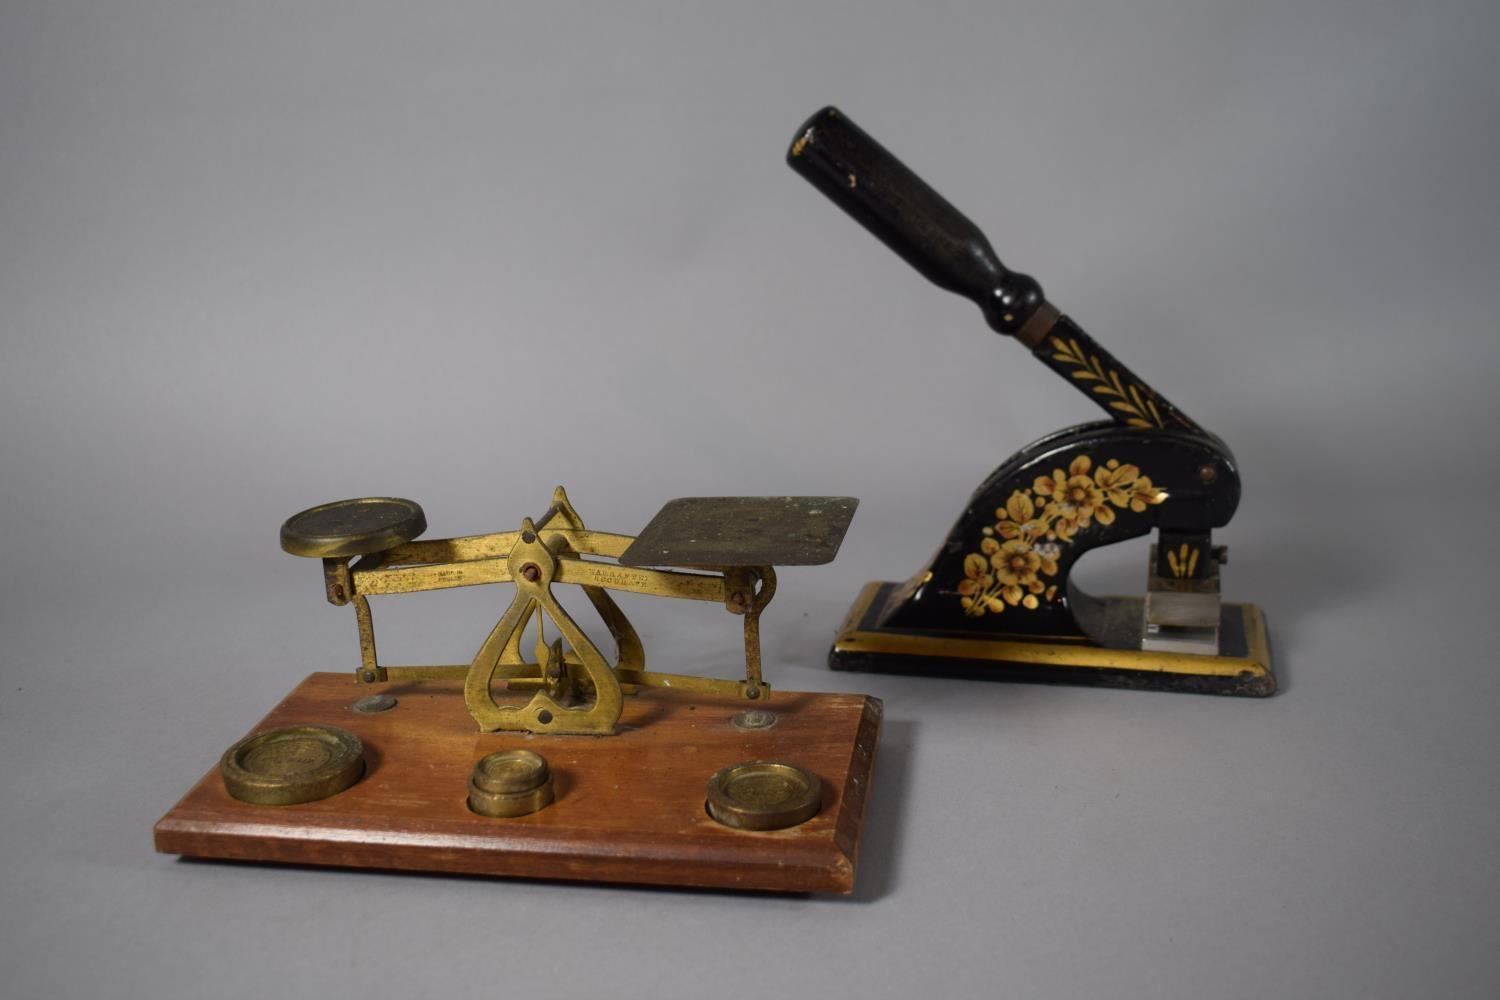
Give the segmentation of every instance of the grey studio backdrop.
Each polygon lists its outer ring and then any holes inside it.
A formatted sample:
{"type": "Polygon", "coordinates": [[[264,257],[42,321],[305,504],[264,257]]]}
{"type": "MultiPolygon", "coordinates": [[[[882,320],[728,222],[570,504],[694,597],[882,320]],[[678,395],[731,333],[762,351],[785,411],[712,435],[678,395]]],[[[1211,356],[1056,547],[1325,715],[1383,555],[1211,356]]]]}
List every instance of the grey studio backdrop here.
{"type": "MultiPolygon", "coordinates": [[[[5,997],[531,996],[1493,997],[1500,988],[1494,637],[1497,133],[1493,3],[562,4],[7,3],[0,14],[0,988],[5,997]],[[839,562],[786,572],[765,622],[768,676],[782,689],[870,691],[888,709],[858,889],[852,899],[771,897],[181,862],[151,853],[151,824],[303,675],[353,665],[353,614],[324,604],[315,566],[279,552],[275,529],[294,510],[342,496],[395,493],[420,500],[437,535],[511,529],[561,482],[594,525],[632,533],[672,496],[843,492],[863,499],[839,562]],[[1113,351],[1233,446],[1246,476],[1246,500],[1228,532],[1227,597],[1265,606],[1284,690],[1268,702],[833,673],[822,665],[833,630],[861,583],[917,569],[991,467],[1031,438],[1095,415],[1083,399],[838,213],[780,162],[796,124],[830,100],[873,133],[988,231],[996,249],[1113,351]]],[[[390,600],[377,609],[391,662],[466,661],[506,600],[497,587],[390,600]]],[[[626,604],[661,670],[732,674],[740,651],[733,621],[711,608],[638,598],[626,604]]],[[[1083,567],[1096,590],[1140,590],[1144,544],[1083,567]]]]}

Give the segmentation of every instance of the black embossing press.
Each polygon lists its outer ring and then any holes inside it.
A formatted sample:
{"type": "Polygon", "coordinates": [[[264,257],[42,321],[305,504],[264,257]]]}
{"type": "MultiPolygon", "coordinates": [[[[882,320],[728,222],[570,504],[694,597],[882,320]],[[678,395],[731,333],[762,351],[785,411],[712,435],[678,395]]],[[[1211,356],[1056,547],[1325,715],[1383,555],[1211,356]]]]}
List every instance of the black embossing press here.
{"type": "Polygon", "coordinates": [[[1261,696],[1275,688],[1263,615],[1255,605],[1220,603],[1220,578],[1227,551],[1213,542],[1212,531],[1229,523],[1241,496],[1241,477],[1229,447],[1114,358],[1046,299],[1035,279],[1006,269],[976,226],[836,108],[816,113],[797,133],[788,152],[788,164],[931,281],[976,302],[992,330],[1014,338],[1106,412],[1108,419],[1059,430],[1019,450],[983,481],[932,560],[904,583],[872,582],[862,591],[838,634],[829,662],[837,669],[896,671],[1261,696]],[[1098,598],[1083,591],[1071,580],[1071,571],[1086,551],[1157,532],[1149,563],[1145,597],[1098,598]]]}

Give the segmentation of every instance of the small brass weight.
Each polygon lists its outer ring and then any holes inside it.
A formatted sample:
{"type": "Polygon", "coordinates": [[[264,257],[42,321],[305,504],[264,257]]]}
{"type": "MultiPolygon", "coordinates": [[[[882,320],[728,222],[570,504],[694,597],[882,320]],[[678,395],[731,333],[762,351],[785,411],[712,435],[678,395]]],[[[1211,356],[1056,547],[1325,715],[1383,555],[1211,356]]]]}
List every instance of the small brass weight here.
{"type": "Polygon", "coordinates": [[[833,560],[858,501],[844,497],[714,497],[671,500],[638,537],[588,530],[560,486],[541,517],[523,519],[519,531],[421,541],[414,540],[427,528],[424,512],[415,502],[396,498],[366,498],[321,505],[292,516],[281,528],[281,544],[288,553],[322,559],[327,600],[334,605],[354,604],[360,645],[359,684],[463,676],[465,705],[481,731],[613,735],[627,694],[641,687],[660,687],[764,701],[771,690],[762,676],[758,618],[776,591],[775,565],[816,565],[833,560]],[[369,597],[495,583],[513,583],[515,595],[469,665],[387,667],[378,661],[369,597]],[[745,676],[732,680],[647,671],[640,637],[608,592],[619,591],[717,603],[743,619],[745,676]],[[617,656],[612,663],[553,595],[557,583],[580,586],[614,640],[617,656]],[[498,680],[510,691],[533,692],[525,704],[498,704],[492,690],[498,680]],[[529,658],[521,648],[523,633],[536,617],[535,643],[529,658]],[[543,628],[549,619],[558,635],[548,643],[543,628]]]}

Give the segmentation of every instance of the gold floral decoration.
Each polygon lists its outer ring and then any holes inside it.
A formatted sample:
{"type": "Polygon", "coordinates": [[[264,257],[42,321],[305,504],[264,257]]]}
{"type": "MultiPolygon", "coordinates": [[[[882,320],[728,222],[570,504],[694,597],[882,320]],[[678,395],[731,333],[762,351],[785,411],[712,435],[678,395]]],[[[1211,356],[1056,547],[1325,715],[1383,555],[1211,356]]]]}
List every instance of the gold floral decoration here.
{"type": "Polygon", "coordinates": [[[1066,469],[1054,469],[1050,475],[1037,476],[1030,489],[1014,491],[1003,506],[995,509],[995,526],[984,528],[979,550],[965,555],[964,578],[957,587],[965,615],[976,617],[1003,612],[1008,606],[1032,610],[1055,597],[1058,586],[1047,581],[1057,575],[1061,546],[1072,542],[1076,534],[1094,524],[1109,525],[1115,522],[1118,509],[1139,513],[1167,499],[1168,493],[1155,485],[1136,466],[1111,459],[1096,468],[1088,455],[1078,455],[1066,469]]]}
{"type": "Polygon", "coordinates": [[[1160,428],[1166,426],[1155,401],[1149,391],[1134,383],[1125,384],[1118,372],[1104,367],[1098,356],[1086,354],[1075,339],[1064,340],[1055,336],[1050,338],[1054,351],[1052,359],[1074,367],[1071,375],[1076,380],[1098,382],[1092,388],[1092,393],[1111,398],[1108,404],[1109,408],[1124,414],[1127,426],[1138,428],[1160,428]]]}

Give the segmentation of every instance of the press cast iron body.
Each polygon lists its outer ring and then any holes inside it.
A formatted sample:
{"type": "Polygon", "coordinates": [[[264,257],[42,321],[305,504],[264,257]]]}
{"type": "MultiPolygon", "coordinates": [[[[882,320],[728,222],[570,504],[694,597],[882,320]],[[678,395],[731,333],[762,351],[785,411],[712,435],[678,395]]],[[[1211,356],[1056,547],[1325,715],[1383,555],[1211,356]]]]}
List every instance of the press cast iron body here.
{"type": "MultiPolygon", "coordinates": [[[[975,301],[992,330],[1020,341],[1039,360],[1105,411],[1109,419],[1071,426],[1020,449],[981,483],[933,559],[901,586],[887,585],[868,611],[867,626],[889,630],[974,636],[1041,637],[1150,649],[1155,637],[1188,639],[1185,649],[1207,655],[1218,654],[1217,590],[1221,550],[1214,550],[1211,531],[1228,523],[1241,499],[1240,473],[1229,447],[1120,362],[1049,301],[1034,278],[1005,268],[980,229],[836,108],[814,114],[798,131],[786,156],[790,166],[935,284],[975,301]],[[1155,531],[1160,531],[1149,575],[1154,589],[1181,595],[1212,591],[1214,626],[1207,637],[1205,621],[1175,624],[1169,611],[1161,621],[1120,622],[1121,609],[1082,592],[1071,580],[1072,567],[1086,552],[1155,531]]],[[[834,649],[833,666],[878,667],[861,654],[834,649]]]]}

